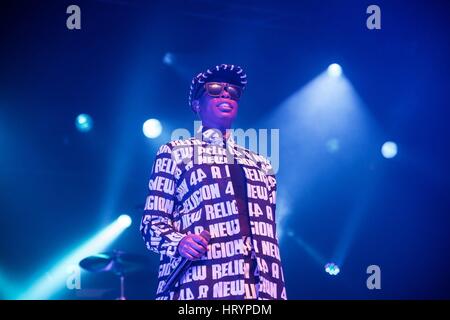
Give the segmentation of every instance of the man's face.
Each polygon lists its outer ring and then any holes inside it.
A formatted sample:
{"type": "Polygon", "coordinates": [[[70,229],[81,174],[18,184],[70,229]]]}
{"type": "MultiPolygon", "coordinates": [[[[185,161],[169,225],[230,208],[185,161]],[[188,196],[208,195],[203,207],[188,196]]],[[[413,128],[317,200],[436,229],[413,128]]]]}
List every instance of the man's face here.
{"type": "Polygon", "coordinates": [[[226,90],[222,90],[222,92],[219,96],[215,97],[210,96],[206,91],[204,92],[198,101],[199,110],[199,114],[201,118],[203,123],[208,126],[221,128],[226,127],[224,128],[230,127],[237,115],[238,107],[238,101],[231,99],[229,94],[226,90]]]}

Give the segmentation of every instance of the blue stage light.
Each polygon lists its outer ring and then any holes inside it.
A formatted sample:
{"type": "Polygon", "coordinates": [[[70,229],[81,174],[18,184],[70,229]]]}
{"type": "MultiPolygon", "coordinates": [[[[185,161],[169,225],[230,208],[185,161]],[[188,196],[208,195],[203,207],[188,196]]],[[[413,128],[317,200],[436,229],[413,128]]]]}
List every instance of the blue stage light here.
{"type": "Polygon", "coordinates": [[[164,55],[163,59],[163,63],[167,65],[171,65],[175,62],[175,58],[173,54],[169,52],[168,52],[164,55]]]}
{"type": "Polygon", "coordinates": [[[117,218],[119,224],[124,228],[126,228],[130,226],[132,222],[131,216],[124,214],[120,216],[119,215],[118,220],[117,218]]]}
{"type": "Polygon", "coordinates": [[[143,132],[146,137],[149,138],[153,139],[157,137],[161,134],[162,130],[162,126],[159,120],[155,119],[150,119],[146,121],[145,121],[143,125],[143,132]]]}
{"type": "Polygon", "coordinates": [[[340,65],[336,63],[334,63],[330,65],[327,70],[329,76],[333,77],[337,77],[341,76],[342,72],[342,69],[340,65]]]}
{"type": "Polygon", "coordinates": [[[330,138],[326,143],[326,147],[329,153],[334,153],[338,151],[340,147],[339,142],[340,141],[336,138],[330,138]]]}
{"type": "Polygon", "coordinates": [[[97,254],[102,251],[116,239],[125,229],[131,225],[131,218],[127,215],[122,215],[98,233],[80,245],[74,250],[61,259],[52,267],[44,269],[43,275],[27,290],[15,298],[18,299],[31,300],[49,299],[57,292],[64,288],[67,284],[68,279],[74,271],[79,269],[78,263],[87,256],[97,254]]]}
{"type": "Polygon", "coordinates": [[[397,154],[398,149],[396,143],[391,141],[388,141],[384,143],[381,149],[381,152],[384,158],[389,159],[395,157],[397,154]]]}
{"type": "Polygon", "coordinates": [[[325,270],[328,274],[333,275],[337,275],[340,271],[339,267],[334,263],[332,261],[331,263],[327,263],[325,266],[325,270]]]}
{"type": "Polygon", "coordinates": [[[14,299],[14,296],[18,294],[18,289],[16,284],[11,282],[10,276],[12,275],[5,273],[1,268],[0,270],[0,300],[7,300],[14,299]]]}
{"type": "Polygon", "coordinates": [[[93,121],[91,117],[87,114],[81,114],[76,117],[76,119],[75,124],[77,129],[81,132],[87,132],[91,130],[93,126],[93,121]]]}

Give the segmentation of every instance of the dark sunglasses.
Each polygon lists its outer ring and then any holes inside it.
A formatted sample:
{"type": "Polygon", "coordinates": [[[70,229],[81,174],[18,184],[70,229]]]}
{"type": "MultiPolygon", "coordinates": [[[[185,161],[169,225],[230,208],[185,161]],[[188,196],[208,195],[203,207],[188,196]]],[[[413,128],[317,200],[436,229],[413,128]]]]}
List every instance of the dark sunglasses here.
{"type": "Polygon", "coordinates": [[[220,96],[223,92],[223,90],[227,91],[231,99],[235,100],[239,100],[242,94],[242,88],[238,86],[229,84],[228,83],[214,82],[207,82],[209,83],[205,83],[204,88],[208,95],[213,96],[211,97],[216,97],[220,96]]]}

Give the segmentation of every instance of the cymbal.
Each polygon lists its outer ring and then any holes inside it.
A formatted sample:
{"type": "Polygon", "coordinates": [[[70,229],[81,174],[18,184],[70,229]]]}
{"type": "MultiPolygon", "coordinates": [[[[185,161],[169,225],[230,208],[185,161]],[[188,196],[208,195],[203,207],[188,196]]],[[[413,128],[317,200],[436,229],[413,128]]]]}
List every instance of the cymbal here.
{"type": "Polygon", "coordinates": [[[120,275],[137,271],[143,269],[148,266],[149,260],[146,256],[135,254],[128,253],[120,251],[112,251],[110,252],[102,253],[87,257],[80,261],[79,265],[84,269],[91,272],[112,272],[120,275]]]}

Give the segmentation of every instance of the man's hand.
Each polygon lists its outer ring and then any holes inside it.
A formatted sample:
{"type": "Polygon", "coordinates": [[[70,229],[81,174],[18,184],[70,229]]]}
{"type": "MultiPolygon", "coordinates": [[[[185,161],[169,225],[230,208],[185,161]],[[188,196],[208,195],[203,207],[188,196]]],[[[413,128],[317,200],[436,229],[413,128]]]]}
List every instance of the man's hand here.
{"type": "Polygon", "coordinates": [[[189,260],[194,260],[200,258],[207,250],[207,246],[210,239],[210,235],[208,231],[204,230],[200,235],[192,234],[185,236],[180,242],[178,246],[178,250],[181,256],[186,258],[189,260]]]}

